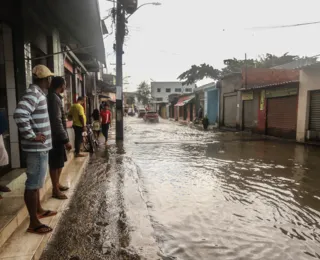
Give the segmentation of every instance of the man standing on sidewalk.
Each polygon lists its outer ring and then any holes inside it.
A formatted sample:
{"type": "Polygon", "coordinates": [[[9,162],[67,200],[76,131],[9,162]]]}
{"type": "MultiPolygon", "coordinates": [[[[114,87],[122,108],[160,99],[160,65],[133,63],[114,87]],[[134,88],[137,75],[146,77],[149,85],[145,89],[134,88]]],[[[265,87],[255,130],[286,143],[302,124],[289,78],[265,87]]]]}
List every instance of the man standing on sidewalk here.
{"type": "Polygon", "coordinates": [[[106,104],[100,114],[101,116],[101,118],[102,132],[105,138],[105,143],[107,146],[108,138],[108,132],[111,125],[111,112],[108,104],[106,104]]]}
{"type": "Polygon", "coordinates": [[[62,102],[62,95],[66,88],[66,83],[63,77],[54,77],[51,83],[51,87],[48,96],[48,109],[52,133],[52,143],[53,149],[49,153],[49,159],[50,175],[52,183],[53,188],[52,193],[52,197],[61,200],[67,199],[67,196],[61,192],[69,190],[69,188],[60,184],[60,178],[61,174],[64,164],[67,160],[66,150],[64,149],[71,150],[72,146],[71,146],[66,128],[66,118],[63,107],[62,102]]]}
{"type": "Polygon", "coordinates": [[[20,132],[22,140],[21,142],[22,150],[26,152],[27,173],[26,187],[24,197],[25,201],[30,217],[30,222],[28,232],[39,234],[45,234],[51,232],[52,228],[41,223],[39,219],[56,215],[57,212],[45,210],[41,207],[39,189],[43,187],[47,171],[48,161],[48,154],[52,147],[51,138],[51,131],[49,117],[47,107],[47,101],[45,92],[49,87],[53,74],[45,65],[38,65],[33,68],[33,80],[34,84],[31,84],[19,102],[14,114],[14,117],[20,132]]]}
{"type": "Polygon", "coordinates": [[[73,127],[75,135],[75,145],[74,143],[75,149],[75,157],[84,157],[85,155],[80,153],[80,148],[83,138],[82,133],[87,131],[86,130],[86,115],[85,115],[83,106],[84,102],[84,97],[78,97],[77,102],[77,103],[72,105],[69,112],[68,117],[70,119],[73,121],[73,127]]]}

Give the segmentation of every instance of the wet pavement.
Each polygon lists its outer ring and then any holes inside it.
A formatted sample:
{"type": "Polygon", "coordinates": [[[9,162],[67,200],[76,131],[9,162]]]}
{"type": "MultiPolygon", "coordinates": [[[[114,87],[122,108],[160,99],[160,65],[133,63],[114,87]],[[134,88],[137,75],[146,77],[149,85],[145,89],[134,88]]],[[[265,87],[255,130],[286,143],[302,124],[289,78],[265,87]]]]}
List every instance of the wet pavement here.
{"type": "Polygon", "coordinates": [[[155,249],[158,253],[158,259],[245,259],[271,259],[275,260],[298,259],[320,259],[320,148],[297,145],[293,143],[265,140],[259,137],[245,134],[203,132],[163,120],[158,124],[145,124],[142,120],[135,118],[126,118],[125,140],[123,147],[114,145],[94,155],[65,216],[61,220],[60,226],[42,259],[155,259],[147,254],[155,249]]]}

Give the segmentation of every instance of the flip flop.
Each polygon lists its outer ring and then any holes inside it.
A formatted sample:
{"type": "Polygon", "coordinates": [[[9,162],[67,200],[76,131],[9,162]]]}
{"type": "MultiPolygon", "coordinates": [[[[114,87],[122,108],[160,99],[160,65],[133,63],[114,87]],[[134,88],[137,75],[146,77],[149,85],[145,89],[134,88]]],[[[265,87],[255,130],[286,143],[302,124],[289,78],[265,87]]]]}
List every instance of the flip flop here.
{"type": "Polygon", "coordinates": [[[64,194],[60,194],[58,195],[52,195],[52,199],[53,198],[60,200],[65,200],[69,198],[64,194]]]}
{"type": "Polygon", "coordinates": [[[57,215],[57,212],[55,211],[48,210],[46,211],[42,214],[38,216],[38,219],[41,219],[51,217],[57,215]]]}
{"type": "Polygon", "coordinates": [[[61,191],[65,191],[69,190],[69,187],[65,186],[60,186],[59,189],[61,191]]]}
{"type": "Polygon", "coordinates": [[[52,228],[46,225],[43,224],[35,228],[28,228],[27,231],[28,232],[30,233],[42,235],[45,234],[52,232],[53,230],[52,228]]]}
{"type": "Polygon", "coordinates": [[[10,188],[9,188],[5,186],[0,185],[0,192],[11,192],[10,188]]]}

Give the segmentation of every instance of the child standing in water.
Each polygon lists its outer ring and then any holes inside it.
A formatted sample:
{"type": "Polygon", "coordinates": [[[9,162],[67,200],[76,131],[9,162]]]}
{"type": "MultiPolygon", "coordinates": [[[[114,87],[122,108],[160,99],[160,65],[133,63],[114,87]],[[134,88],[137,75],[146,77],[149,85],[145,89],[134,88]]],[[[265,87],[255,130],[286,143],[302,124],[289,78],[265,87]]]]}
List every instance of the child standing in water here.
{"type": "Polygon", "coordinates": [[[93,131],[96,139],[98,140],[100,133],[101,126],[100,121],[100,113],[98,109],[95,109],[92,114],[92,117],[94,121],[93,122],[93,131]]]}

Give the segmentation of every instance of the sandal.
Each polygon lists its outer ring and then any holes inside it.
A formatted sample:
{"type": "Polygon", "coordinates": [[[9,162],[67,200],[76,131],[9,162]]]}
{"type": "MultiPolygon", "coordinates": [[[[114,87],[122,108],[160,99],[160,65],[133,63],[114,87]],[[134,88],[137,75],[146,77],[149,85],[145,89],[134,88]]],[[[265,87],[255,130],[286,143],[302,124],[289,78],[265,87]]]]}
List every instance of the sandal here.
{"type": "Polygon", "coordinates": [[[60,200],[65,200],[69,198],[64,194],[63,193],[56,195],[52,195],[52,199],[53,198],[60,200]]]}
{"type": "Polygon", "coordinates": [[[53,230],[52,228],[46,225],[43,224],[35,228],[28,228],[27,231],[28,232],[30,233],[42,235],[45,234],[52,232],[53,230]]]}
{"type": "Polygon", "coordinates": [[[0,192],[11,192],[11,191],[8,187],[0,185],[0,192]]]}
{"type": "Polygon", "coordinates": [[[59,188],[60,191],[65,191],[69,190],[69,187],[65,186],[62,186],[62,184],[59,188]]]}
{"type": "Polygon", "coordinates": [[[57,212],[55,211],[48,210],[43,213],[44,214],[38,215],[38,219],[41,219],[54,216],[57,215],[57,212]]]}

